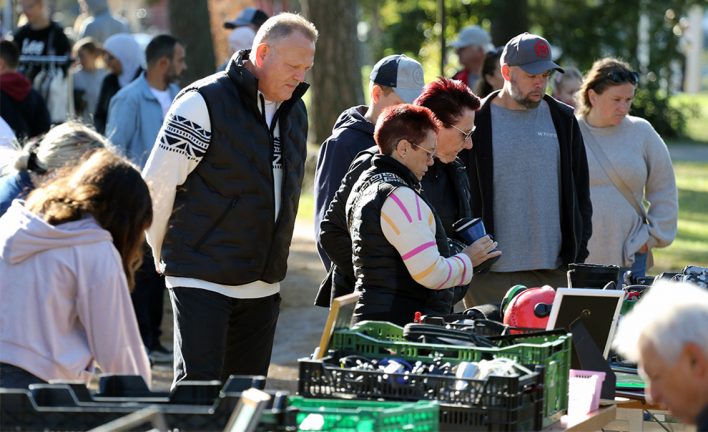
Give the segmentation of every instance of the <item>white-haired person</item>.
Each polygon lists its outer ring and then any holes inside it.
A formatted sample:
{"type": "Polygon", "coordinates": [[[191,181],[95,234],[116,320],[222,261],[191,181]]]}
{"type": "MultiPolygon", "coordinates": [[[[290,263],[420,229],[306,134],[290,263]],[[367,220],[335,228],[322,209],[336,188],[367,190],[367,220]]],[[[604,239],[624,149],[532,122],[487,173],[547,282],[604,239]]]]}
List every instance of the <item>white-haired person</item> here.
{"type": "Polygon", "coordinates": [[[613,343],[615,350],[627,359],[638,363],[640,372],[647,384],[645,392],[649,401],[663,404],[675,415],[688,423],[696,425],[699,431],[708,431],[708,291],[688,283],[660,282],[648,291],[630,313],[622,319],[613,343]]]}
{"type": "Polygon", "coordinates": [[[91,128],[79,122],[70,121],[56,126],[49,131],[39,142],[28,142],[24,148],[13,155],[8,155],[10,162],[0,178],[0,216],[6,212],[15,198],[23,198],[58,168],[77,163],[84,155],[93,150],[110,146],[108,140],[91,128]]]}

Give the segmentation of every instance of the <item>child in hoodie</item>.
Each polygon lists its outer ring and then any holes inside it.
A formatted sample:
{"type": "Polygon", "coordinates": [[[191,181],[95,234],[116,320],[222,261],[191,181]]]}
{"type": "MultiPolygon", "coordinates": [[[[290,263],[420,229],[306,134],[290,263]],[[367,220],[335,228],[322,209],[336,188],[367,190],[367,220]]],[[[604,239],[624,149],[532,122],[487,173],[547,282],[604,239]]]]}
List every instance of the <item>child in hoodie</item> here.
{"type": "Polygon", "coordinates": [[[84,163],[31,193],[26,202],[16,201],[0,219],[0,387],[25,388],[30,384],[56,380],[90,380],[96,363],[104,373],[140,374],[149,385],[151,378],[150,365],[140,337],[129,294],[134,281],[134,274],[141,261],[143,233],[153,220],[149,191],[137,170],[130,164],[110,151],[101,149],[93,153],[84,163]]]}

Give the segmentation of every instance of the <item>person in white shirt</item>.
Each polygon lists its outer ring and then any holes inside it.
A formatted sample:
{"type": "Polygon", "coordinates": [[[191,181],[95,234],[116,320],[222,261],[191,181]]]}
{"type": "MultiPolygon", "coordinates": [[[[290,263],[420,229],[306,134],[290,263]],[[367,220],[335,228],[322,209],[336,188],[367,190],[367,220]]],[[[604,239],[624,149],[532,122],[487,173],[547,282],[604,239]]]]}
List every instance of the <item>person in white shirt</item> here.
{"type": "Polygon", "coordinates": [[[305,74],[313,65],[318,33],[314,25],[299,15],[282,13],[264,22],[254,40],[252,50],[239,52],[230,60],[227,69],[191,84],[178,95],[167,115],[143,172],[151,188],[156,220],[146,234],[158,268],[165,274],[174,310],[175,346],[174,383],[184,380],[225,380],[232,374],[267,375],[280,302],[280,282],[285,277],[287,261],[302,184],[306,156],[307,116],[302,96],[309,86],[304,82],[305,74]]]}

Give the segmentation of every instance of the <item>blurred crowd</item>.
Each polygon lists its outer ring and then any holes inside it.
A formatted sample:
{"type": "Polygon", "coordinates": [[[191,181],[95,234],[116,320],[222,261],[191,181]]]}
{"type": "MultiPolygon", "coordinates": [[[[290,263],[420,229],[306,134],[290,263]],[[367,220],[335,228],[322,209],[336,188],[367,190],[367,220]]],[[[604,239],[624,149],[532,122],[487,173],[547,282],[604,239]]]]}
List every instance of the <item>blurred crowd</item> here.
{"type": "MultiPolygon", "coordinates": [[[[267,374],[279,310],[280,296],[305,170],[308,117],[302,97],[309,87],[304,78],[314,63],[318,29],[299,14],[282,13],[272,17],[252,7],[225,23],[231,54],[214,74],[192,83],[179,83],[187,66],[185,44],[169,34],[156,35],[143,50],[123,20],[112,15],[105,0],[79,0],[86,11],[73,44],[49,17],[44,0],[19,0],[26,20],[10,40],[0,40],[0,141],[2,168],[0,183],[0,386],[20,387],[56,379],[88,379],[95,371],[141,375],[150,383],[150,362],[173,362],[174,381],[226,379],[231,374],[267,374]],[[160,332],[166,287],[174,314],[174,347],[164,347],[160,332]]],[[[643,277],[652,265],[652,249],[670,246],[677,233],[678,201],[675,178],[666,144],[647,120],[629,114],[634,95],[643,78],[624,59],[599,58],[587,72],[555,63],[550,42],[538,34],[522,33],[496,48],[484,28],[468,25],[450,44],[463,68],[451,78],[426,79],[420,62],[400,53],[378,60],[370,75],[368,104],[344,109],[319,150],[315,175],[315,231],[319,255],[327,272],[314,303],[327,308],[336,296],[358,292],[354,321],[379,320],[405,325],[418,313],[445,315],[460,307],[482,307],[499,321],[501,301],[511,286],[566,286],[568,265],[579,262],[618,267],[634,278],[643,277]]],[[[682,356],[661,361],[692,361],[703,368],[683,371],[705,383],[708,346],[705,327],[682,356]]],[[[700,410],[685,413],[686,421],[701,422],[700,410]]],[[[708,395],[698,389],[695,399],[708,406],[708,395]]],[[[648,372],[650,359],[634,353],[648,372]]]]}

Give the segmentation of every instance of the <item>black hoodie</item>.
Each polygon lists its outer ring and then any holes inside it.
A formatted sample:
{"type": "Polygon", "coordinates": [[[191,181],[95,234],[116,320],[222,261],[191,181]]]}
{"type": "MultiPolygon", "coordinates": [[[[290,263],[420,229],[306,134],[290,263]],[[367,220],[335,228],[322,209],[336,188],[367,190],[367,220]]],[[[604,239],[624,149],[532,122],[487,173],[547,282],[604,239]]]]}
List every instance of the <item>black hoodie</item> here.
{"type": "Polygon", "coordinates": [[[315,230],[318,247],[318,252],[326,269],[329,269],[330,261],[327,255],[319,245],[320,223],[351,164],[358,153],[368,148],[376,145],[373,137],[374,129],[374,124],[365,119],[364,115],[369,107],[365,105],[350,108],[341,113],[334,126],[331,134],[322,144],[319,150],[314,182],[315,216],[315,230]]]}

